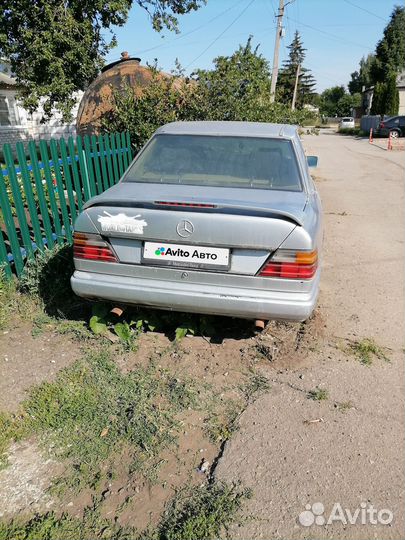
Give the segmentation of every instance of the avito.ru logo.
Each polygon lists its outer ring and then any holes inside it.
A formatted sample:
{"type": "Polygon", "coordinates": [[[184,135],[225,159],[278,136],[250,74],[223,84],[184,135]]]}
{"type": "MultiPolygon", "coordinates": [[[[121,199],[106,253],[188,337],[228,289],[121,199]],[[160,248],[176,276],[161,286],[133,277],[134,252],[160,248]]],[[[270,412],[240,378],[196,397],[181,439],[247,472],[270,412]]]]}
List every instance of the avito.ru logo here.
{"type": "Polygon", "coordinates": [[[388,509],[377,510],[373,505],[363,502],[353,511],[347,508],[343,508],[339,502],[334,504],[329,516],[324,516],[325,508],[322,502],[317,502],[312,504],[307,504],[304,511],[298,516],[298,521],[302,526],[309,527],[315,524],[319,526],[329,525],[335,522],[340,522],[344,525],[366,524],[377,525],[389,525],[392,521],[394,516],[392,511],[388,509]]]}
{"type": "Polygon", "coordinates": [[[161,247],[155,250],[155,255],[165,255],[165,248],[163,247],[161,247]]]}

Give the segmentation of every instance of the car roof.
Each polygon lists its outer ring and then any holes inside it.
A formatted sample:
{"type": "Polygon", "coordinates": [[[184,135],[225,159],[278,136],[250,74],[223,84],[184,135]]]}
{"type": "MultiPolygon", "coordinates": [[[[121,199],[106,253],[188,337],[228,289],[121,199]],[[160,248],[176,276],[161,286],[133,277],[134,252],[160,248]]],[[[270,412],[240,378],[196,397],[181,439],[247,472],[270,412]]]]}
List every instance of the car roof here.
{"type": "Polygon", "coordinates": [[[223,121],[193,121],[189,122],[175,122],[164,125],[157,130],[156,134],[198,135],[221,136],[233,136],[292,139],[297,136],[297,126],[284,124],[253,122],[223,121]]]}

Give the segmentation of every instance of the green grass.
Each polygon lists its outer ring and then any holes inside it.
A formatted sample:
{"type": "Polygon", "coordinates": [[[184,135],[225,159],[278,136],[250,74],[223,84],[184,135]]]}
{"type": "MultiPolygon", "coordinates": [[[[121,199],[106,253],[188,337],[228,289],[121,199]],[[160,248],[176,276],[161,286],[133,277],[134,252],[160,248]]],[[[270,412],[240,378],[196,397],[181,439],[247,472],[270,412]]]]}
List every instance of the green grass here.
{"type": "Polygon", "coordinates": [[[106,352],[91,353],[60,372],[54,382],[45,382],[31,390],[29,398],[22,405],[23,416],[12,421],[6,416],[2,421],[4,425],[3,450],[14,437],[14,433],[37,433],[48,446],[52,446],[57,456],[71,464],[69,474],[56,485],[60,488],[69,487],[77,491],[85,487],[95,488],[110,473],[114,460],[125,447],[130,449],[132,471],[139,471],[153,461],[162,449],[172,444],[176,439],[178,424],[175,414],[196,404],[198,395],[192,383],[186,380],[175,379],[167,373],[151,364],[146,368],[137,368],[126,375],[122,373],[106,352]]]}
{"type": "Polygon", "coordinates": [[[383,349],[375,343],[373,339],[366,338],[362,340],[353,342],[349,344],[350,349],[355,356],[357,357],[361,364],[369,366],[372,364],[374,358],[382,359],[388,362],[391,360],[385,354],[383,349]]]}
{"type": "Polygon", "coordinates": [[[222,410],[219,412],[216,411],[219,409],[218,404],[215,404],[213,409],[205,420],[204,429],[205,434],[213,444],[222,443],[229,439],[238,427],[238,419],[247,404],[243,400],[230,400],[223,404],[222,405],[222,410]]]}
{"type": "Polygon", "coordinates": [[[308,392],[307,397],[315,401],[320,401],[327,400],[329,397],[329,392],[325,389],[317,387],[317,388],[308,392]]]}
{"type": "Polygon", "coordinates": [[[9,318],[13,300],[15,293],[15,284],[14,280],[10,280],[6,279],[5,275],[3,270],[1,268],[0,273],[0,330],[6,328],[8,323],[9,318]]]}
{"type": "Polygon", "coordinates": [[[261,374],[252,372],[249,375],[247,382],[241,385],[240,389],[244,395],[247,402],[251,402],[264,393],[270,390],[270,386],[267,378],[261,374]]]}
{"type": "Polygon", "coordinates": [[[141,536],[142,540],[214,540],[222,537],[229,525],[233,523],[245,500],[251,496],[250,491],[220,483],[204,485],[198,488],[187,488],[179,491],[168,507],[159,525],[155,531],[149,531],[141,536]]]}
{"type": "Polygon", "coordinates": [[[258,397],[269,390],[270,386],[266,377],[258,373],[252,371],[247,374],[247,378],[246,382],[236,387],[242,397],[235,399],[229,399],[225,401],[221,395],[214,395],[211,399],[209,414],[204,422],[204,432],[211,442],[215,444],[222,443],[229,439],[238,428],[238,419],[248,404],[253,402],[258,397]]]}
{"type": "Polygon", "coordinates": [[[0,411],[0,470],[7,466],[7,451],[9,446],[11,442],[20,440],[26,433],[26,428],[23,422],[16,418],[10,414],[6,413],[0,411]]]}
{"type": "Polygon", "coordinates": [[[155,529],[149,528],[141,534],[131,527],[123,527],[117,522],[102,517],[99,506],[94,501],[92,506],[86,508],[82,518],[73,517],[66,513],[59,516],[52,512],[44,514],[38,514],[32,517],[18,517],[10,521],[0,522],[0,540],[93,540],[97,539],[112,540],[212,540],[222,538],[227,529],[237,518],[243,504],[251,495],[250,491],[221,483],[206,485],[196,488],[187,487],[179,491],[169,504],[161,521],[155,529]]]}
{"type": "Polygon", "coordinates": [[[134,540],[137,535],[135,530],[130,527],[122,527],[117,523],[101,517],[97,506],[87,507],[82,518],[80,520],[65,513],[59,516],[52,512],[27,518],[16,518],[11,521],[5,522],[0,522],[0,540],[93,540],[97,539],[124,540],[134,540]]]}

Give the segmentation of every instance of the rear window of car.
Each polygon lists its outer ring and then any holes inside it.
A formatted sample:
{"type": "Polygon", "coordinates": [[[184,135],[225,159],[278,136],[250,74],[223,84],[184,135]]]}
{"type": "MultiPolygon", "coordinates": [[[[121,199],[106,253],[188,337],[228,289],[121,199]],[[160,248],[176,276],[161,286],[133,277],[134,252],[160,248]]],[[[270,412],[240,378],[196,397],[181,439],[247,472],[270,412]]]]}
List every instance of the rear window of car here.
{"type": "Polygon", "coordinates": [[[281,139],[225,136],[183,135],[160,134],[154,137],[131,166],[123,181],[135,182],[173,184],[238,188],[249,188],[297,191],[303,191],[295,153],[291,141],[281,139]]]}
{"type": "Polygon", "coordinates": [[[342,121],[345,122],[352,122],[355,120],[351,117],[345,117],[347,118],[343,118],[342,121]]]}

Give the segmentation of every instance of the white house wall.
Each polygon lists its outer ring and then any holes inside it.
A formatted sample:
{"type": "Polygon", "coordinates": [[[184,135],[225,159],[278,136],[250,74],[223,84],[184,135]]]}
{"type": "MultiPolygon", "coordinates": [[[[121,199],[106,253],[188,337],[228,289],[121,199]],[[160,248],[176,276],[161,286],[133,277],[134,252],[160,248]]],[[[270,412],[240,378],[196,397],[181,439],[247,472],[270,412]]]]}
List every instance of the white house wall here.
{"type": "Polygon", "coordinates": [[[401,88],[400,90],[399,88],[399,114],[401,115],[405,115],[405,88],[401,88]]]}
{"type": "Polygon", "coordinates": [[[6,125],[0,126],[0,146],[6,143],[14,144],[19,141],[27,141],[33,139],[68,138],[70,136],[76,136],[76,129],[75,122],[78,108],[83,92],[79,92],[75,94],[77,103],[72,111],[73,121],[71,124],[63,124],[61,115],[58,111],[54,110],[51,118],[42,124],[41,119],[43,115],[42,103],[38,110],[32,114],[28,113],[18,102],[16,98],[17,90],[0,89],[0,95],[5,97],[7,101],[9,109],[9,116],[11,125],[6,125]]]}

